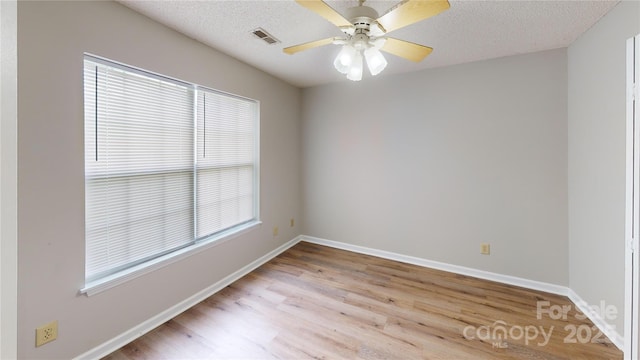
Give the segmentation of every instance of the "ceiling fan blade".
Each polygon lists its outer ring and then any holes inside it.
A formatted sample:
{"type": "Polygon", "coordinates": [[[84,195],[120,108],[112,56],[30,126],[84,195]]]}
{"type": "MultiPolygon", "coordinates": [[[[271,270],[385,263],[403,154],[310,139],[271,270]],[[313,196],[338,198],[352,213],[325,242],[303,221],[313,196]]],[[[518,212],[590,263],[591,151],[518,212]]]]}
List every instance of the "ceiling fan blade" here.
{"type": "Polygon", "coordinates": [[[314,41],[301,44],[289,47],[283,49],[283,53],[284,52],[290,55],[294,54],[301,51],[330,44],[337,40],[341,39],[337,37],[331,37],[333,38],[328,38],[314,41]]]}
{"type": "Polygon", "coordinates": [[[449,8],[451,4],[446,0],[404,0],[378,19],[377,20],[378,24],[383,27],[385,32],[390,32],[412,24],[436,15],[449,8]]]}
{"type": "Polygon", "coordinates": [[[314,12],[327,20],[335,25],[339,27],[349,27],[353,26],[351,22],[344,18],[341,14],[336,11],[323,1],[319,0],[296,0],[297,3],[306,8],[314,12]]]}
{"type": "Polygon", "coordinates": [[[403,58],[416,62],[420,62],[434,50],[429,47],[425,46],[402,40],[391,38],[387,38],[384,44],[380,50],[384,51],[403,58]]]}

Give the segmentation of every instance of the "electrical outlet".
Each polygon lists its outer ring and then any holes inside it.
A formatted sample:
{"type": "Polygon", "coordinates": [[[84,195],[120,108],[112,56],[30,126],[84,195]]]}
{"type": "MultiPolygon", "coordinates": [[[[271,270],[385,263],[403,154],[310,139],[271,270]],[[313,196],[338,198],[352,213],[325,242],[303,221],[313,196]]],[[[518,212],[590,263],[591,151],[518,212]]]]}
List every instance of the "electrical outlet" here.
{"type": "Polygon", "coordinates": [[[290,227],[294,227],[295,221],[294,223],[294,218],[291,218],[290,221],[290,227]]]}
{"type": "Polygon", "coordinates": [[[278,228],[276,225],[273,229],[273,236],[277,236],[278,234],[278,228]]]}
{"type": "Polygon", "coordinates": [[[50,323],[44,325],[40,327],[36,328],[36,347],[38,347],[57,339],[58,331],[58,324],[57,320],[50,323]]]}
{"type": "Polygon", "coordinates": [[[481,254],[485,255],[489,255],[490,253],[490,244],[486,243],[482,243],[481,246],[481,254]]]}

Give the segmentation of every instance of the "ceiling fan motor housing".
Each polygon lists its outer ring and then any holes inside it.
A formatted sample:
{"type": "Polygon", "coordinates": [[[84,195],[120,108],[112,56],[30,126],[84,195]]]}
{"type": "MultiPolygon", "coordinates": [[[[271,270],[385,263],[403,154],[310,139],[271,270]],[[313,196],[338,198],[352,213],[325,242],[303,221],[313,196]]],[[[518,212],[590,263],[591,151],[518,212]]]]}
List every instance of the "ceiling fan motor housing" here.
{"type": "Polygon", "coordinates": [[[377,11],[371,7],[365,6],[357,6],[346,9],[344,14],[346,19],[350,20],[351,22],[355,24],[358,18],[368,18],[369,22],[370,23],[374,21],[379,17],[377,11]]]}
{"type": "Polygon", "coordinates": [[[353,28],[345,29],[345,33],[349,36],[348,40],[356,50],[365,50],[371,46],[370,39],[374,34],[371,33],[372,25],[376,24],[376,19],[378,18],[378,14],[376,10],[367,6],[358,6],[349,8],[345,12],[345,17],[353,24],[353,28]]]}
{"type": "Polygon", "coordinates": [[[370,32],[372,25],[376,24],[376,19],[378,18],[378,14],[376,10],[370,7],[366,6],[359,6],[348,8],[345,12],[345,18],[349,19],[353,26],[357,31],[361,29],[365,31],[367,35],[371,36],[370,32]]]}

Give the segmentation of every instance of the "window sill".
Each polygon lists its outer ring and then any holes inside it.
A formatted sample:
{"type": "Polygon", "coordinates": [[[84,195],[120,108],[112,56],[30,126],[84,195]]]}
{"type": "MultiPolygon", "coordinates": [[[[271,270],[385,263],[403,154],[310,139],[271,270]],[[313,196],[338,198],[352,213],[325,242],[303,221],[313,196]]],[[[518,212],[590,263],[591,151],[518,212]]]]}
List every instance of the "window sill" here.
{"type": "Polygon", "coordinates": [[[234,228],[216,235],[187,247],[168,254],[136,266],[94,281],[86,284],[79,292],[88,296],[97,294],[141,276],[198,253],[224,243],[257,227],[263,223],[258,220],[247,223],[240,227],[234,228]]]}

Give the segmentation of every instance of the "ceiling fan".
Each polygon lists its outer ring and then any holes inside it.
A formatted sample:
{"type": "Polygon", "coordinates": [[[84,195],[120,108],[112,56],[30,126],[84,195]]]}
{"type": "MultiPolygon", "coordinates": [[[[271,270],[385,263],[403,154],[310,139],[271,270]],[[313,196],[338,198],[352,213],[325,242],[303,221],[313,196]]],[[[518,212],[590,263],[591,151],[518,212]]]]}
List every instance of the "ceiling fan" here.
{"type": "Polygon", "coordinates": [[[359,6],[352,7],[346,10],[344,16],[332,8],[322,0],[296,0],[297,3],[321,16],[338,27],[344,32],[345,37],[333,37],[314,41],[284,48],[284,52],[291,55],[301,51],[330,44],[335,44],[343,46],[334,63],[334,67],[340,72],[346,75],[349,80],[358,81],[362,79],[363,67],[363,56],[372,75],[377,75],[386,67],[387,62],[380,50],[415,62],[419,62],[432,52],[432,48],[418,44],[385,36],[390,32],[426,19],[447,10],[450,6],[448,0],[403,0],[381,16],[372,8],[364,5],[365,0],[359,0],[359,6]]]}

